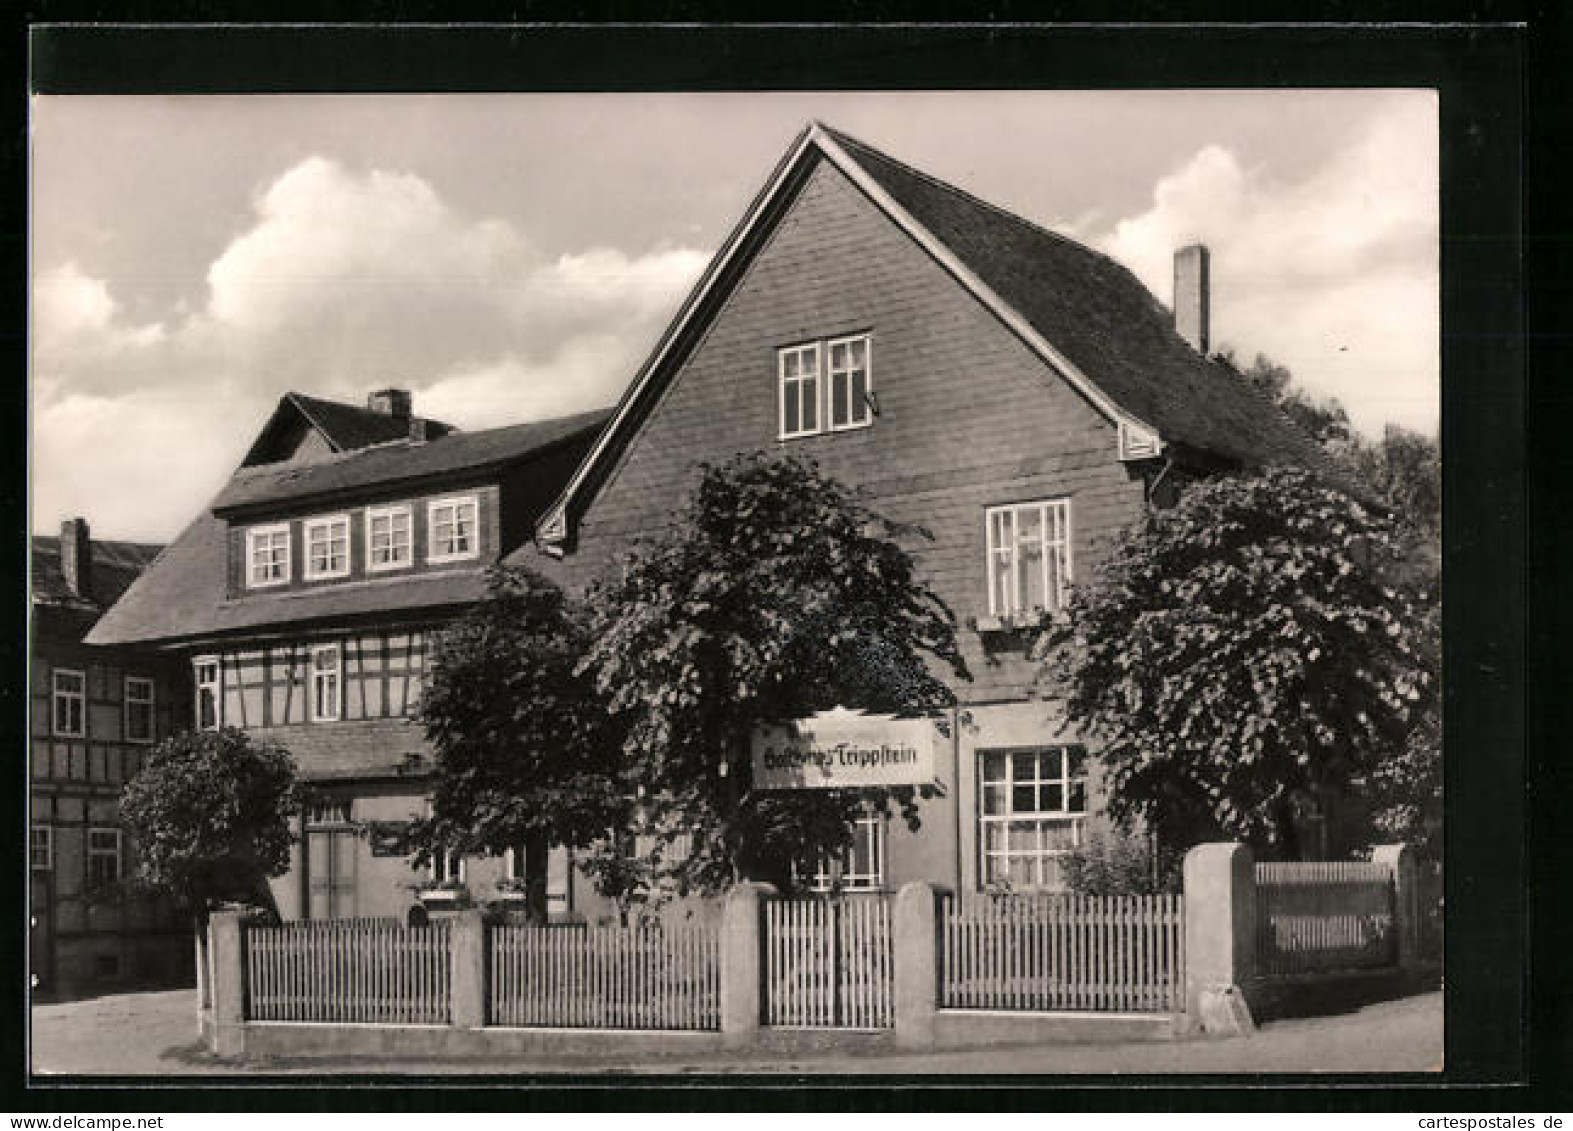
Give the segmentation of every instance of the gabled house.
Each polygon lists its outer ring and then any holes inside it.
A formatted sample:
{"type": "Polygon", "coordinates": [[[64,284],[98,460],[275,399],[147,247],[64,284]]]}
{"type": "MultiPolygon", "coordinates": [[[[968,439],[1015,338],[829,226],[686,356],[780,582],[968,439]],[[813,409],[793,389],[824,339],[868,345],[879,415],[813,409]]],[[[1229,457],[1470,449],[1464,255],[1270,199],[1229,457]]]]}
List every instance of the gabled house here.
{"type": "MultiPolygon", "coordinates": [[[[1102,796],[1094,752],[1034,691],[1035,674],[1018,629],[1060,606],[1070,585],[1094,566],[1103,540],[1168,499],[1184,479],[1229,468],[1284,464],[1325,466],[1318,447],[1228,368],[1208,357],[1209,260],[1199,245],[1176,254],[1176,310],[1166,310],[1126,267],[815,122],[791,146],[629,386],[612,419],[512,561],[545,571],[575,590],[614,565],[633,539],[669,525],[703,463],[751,449],[809,456],[891,519],[926,526],[933,538],[911,546],[925,578],[957,613],[973,681],[957,685],[959,723],[938,775],[944,796],[925,804],[921,831],[870,819],[839,871],[842,887],[888,888],[919,878],[973,891],[988,887],[1052,888],[1062,883],[1060,860],[1096,827],[1102,796]]],[[[570,895],[575,906],[595,907],[579,883],[570,895]]]]}
{"type": "Polygon", "coordinates": [[[154,744],[178,727],[177,705],[187,700],[190,685],[181,667],[150,648],[89,646],[83,637],[164,548],[158,545],[93,539],[84,518],[65,520],[58,537],[36,536],[31,540],[29,931],[30,973],[41,990],[68,994],[123,985],[172,983],[190,974],[189,920],[168,902],[128,893],[122,882],[135,862],[135,849],[119,818],[119,794],[154,744]]]}
{"type": "Polygon", "coordinates": [[[300,820],[290,873],[273,884],[274,899],[283,918],[404,917],[421,888],[447,890],[466,880],[473,894],[485,896],[502,880],[541,875],[545,859],[465,862],[445,859],[419,875],[409,867],[401,829],[424,810],[431,751],[415,718],[433,633],[485,593],[484,571],[531,536],[539,513],[558,494],[607,416],[604,411],[469,433],[413,414],[409,393],[392,388],[371,394],[365,409],[289,393],[281,401],[228,483],[93,631],[94,643],[150,645],[179,660],[189,676],[188,718],[195,727],[233,726],[291,751],[313,800],[300,820]]]}

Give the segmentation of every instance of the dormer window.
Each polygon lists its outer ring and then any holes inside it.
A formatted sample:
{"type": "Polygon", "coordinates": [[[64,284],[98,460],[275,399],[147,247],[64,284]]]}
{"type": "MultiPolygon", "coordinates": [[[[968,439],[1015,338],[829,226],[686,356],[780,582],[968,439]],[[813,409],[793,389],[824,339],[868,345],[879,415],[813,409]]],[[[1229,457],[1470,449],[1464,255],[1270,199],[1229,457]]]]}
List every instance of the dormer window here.
{"type": "Polygon", "coordinates": [[[246,533],[247,555],[247,583],[249,588],[259,588],[285,584],[290,578],[290,533],[288,523],[250,528],[246,533]]]}
{"type": "Polygon", "coordinates": [[[865,334],[796,345],[778,350],[779,412],[779,438],[786,439],[870,426],[874,417],[871,378],[871,338],[865,334]]]}
{"type": "Polygon", "coordinates": [[[479,554],[478,535],[478,504],[475,495],[435,500],[428,504],[429,532],[428,562],[438,563],[473,558],[479,554]]]}
{"type": "Polygon", "coordinates": [[[366,568],[371,571],[384,571],[409,567],[413,561],[412,524],[412,511],[409,505],[369,508],[366,514],[366,568]]]}
{"type": "Polygon", "coordinates": [[[349,519],[347,515],[332,515],[307,520],[304,524],[304,537],[306,562],[305,577],[308,581],[344,577],[349,574],[349,519]]]}

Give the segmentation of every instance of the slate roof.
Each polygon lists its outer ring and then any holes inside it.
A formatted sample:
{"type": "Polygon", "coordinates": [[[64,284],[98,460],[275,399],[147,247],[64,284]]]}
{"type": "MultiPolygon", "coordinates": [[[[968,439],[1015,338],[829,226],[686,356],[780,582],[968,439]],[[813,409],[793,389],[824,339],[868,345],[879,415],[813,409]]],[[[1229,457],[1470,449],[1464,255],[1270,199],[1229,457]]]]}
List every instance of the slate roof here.
{"type": "Polygon", "coordinates": [[[560,418],[474,432],[455,432],[422,443],[404,440],[351,451],[309,463],[244,467],[238,470],[210,507],[217,514],[369,488],[380,488],[451,473],[470,471],[499,465],[598,429],[610,415],[610,410],[599,410],[560,418]]]}
{"type": "Polygon", "coordinates": [[[1124,265],[1075,241],[1043,228],[891,158],[856,139],[826,127],[820,127],[891,196],[1120,407],[1156,429],[1163,438],[1253,465],[1326,465],[1321,448],[1232,370],[1197,353],[1174,329],[1173,316],[1124,265]]]}
{"type": "Polygon", "coordinates": [[[166,547],[161,545],[118,541],[92,540],[91,592],[86,599],[70,590],[61,568],[60,539],[56,536],[34,536],[31,540],[31,589],[33,602],[45,604],[68,604],[80,607],[107,607],[113,604],[166,547]]]}
{"type": "Polygon", "coordinates": [[[1078,371],[1118,411],[1151,428],[1178,452],[1250,467],[1290,465],[1314,469],[1342,482],[1347,479],[1327,455],[1271,402],[1225,364],[1199,355],[1174,329],[1172,315],[1126,267],[1076,241],[1043,228],[894,159],[855,138],[811,122],[709,268],[621,402],[617,416],[559,500],[542,519],[543,535],[553,539],[565,531],[564,518],[580,490],[593,490],[599,461],[612,460],[652,401],[644,386],[666,380],[675,369],[667,349],[683,340],[689,319],[702,319],[717,306],[699,301],[708,287],[725,288],[741,269],[726,261],[734,249],[746,247],[751,228],[780,213],[772,204],[796,182],[791,171],[819,155],[866,178],[937,245],[946,251],[1078,371]]]}
{"type": "MultiPolygon", "coordinates": [[[[266,448],[274,431],[293,414],[298,414],[316,428],[334,451],[348,451],[407,438],[409,431],[409,420],[359,406],[321,399],[290,391],[282,397],[273,417],[263,429],[243,462],[247,464],[254,463],[259,453],[266,448]]],[[[454,427],[444,422],[416,416],[425,420],[427,438],[433,438],[453,432],[454,427]]]]}
{"type": "MultiPolygon", "coordinates": [[[[226,519],[215,512],[216,503],[203,510],[95,626],[86,641],[95,644],[188,640],[244,630],[393,613],[437,613],[472,602],[484,595],[484,569],[442,571],[346,582],[331,586],[230,597],[227,591],[228,548],[226,519]]],[[[427,444],[369,448],[308,468],[330,474],[310,481],[340,490],[347,484],[394,483],[461,468],[477,470],[501,463],[526,460],[567,443],[587,444],[609,414],[602,411],[505,428],[453,434],[427,444]]],[[[241,468],[218,498],[277,499],[291,496],[268,492],[292,488],[293,483],[268,486],[272,476],[259,476],[256,469],[241,468]]],[[[543,484],[539,497],[549,500],[562,484],[543,484]]]]}

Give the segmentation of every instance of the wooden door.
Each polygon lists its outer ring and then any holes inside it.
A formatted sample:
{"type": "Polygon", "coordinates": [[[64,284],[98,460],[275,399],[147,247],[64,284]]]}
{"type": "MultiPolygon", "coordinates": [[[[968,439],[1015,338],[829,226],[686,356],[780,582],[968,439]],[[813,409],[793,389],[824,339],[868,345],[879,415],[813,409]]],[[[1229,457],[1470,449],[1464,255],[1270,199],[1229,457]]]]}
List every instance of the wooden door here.
{"type": "Polygon", "coordinates": [[[352,830],[315,830],[307,833],[307,864],[309,895],[308,917],[312,920],[350,918],[355,916],[355,884],[356,838],[352,830]]]}

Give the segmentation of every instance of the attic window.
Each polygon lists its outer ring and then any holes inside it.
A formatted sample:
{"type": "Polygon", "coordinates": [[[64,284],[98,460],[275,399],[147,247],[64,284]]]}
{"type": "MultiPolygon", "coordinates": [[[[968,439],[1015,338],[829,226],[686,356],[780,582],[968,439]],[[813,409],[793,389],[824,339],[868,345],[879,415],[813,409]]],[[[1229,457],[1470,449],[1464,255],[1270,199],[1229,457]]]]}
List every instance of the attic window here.
{"type": "Polygon", "coordinates": [[[428,561],[438,563],[476,557],[479,553],[477,523],[478,505],[475,495],[433,501],[428,505],[429,533],[428,561]]]}
{"type": "Polygon", "coordinates": [[[247,586],[251,588],[269,587],[286,583],[290,575],[290,531],[287,523],[250,528],[246,533],[247,586]]]}
{"type": "Polygon", "coordinates": [[[305,578],[311,580],[345,577],[349,572],[349,519],[347,515],[335,515],[307,520],[304,526],[304,536],[306,559],[305,578]]]}
{"type": "Polygon", "coordinates": [[[373,571],[385,571],[409,566],[412,561],[412,511],[408,504],[369,508],[366,514],[366,537],[367,569],[373,571]]]}
{"type": "Polygon", "coordinates": [[[868,333],[792,346],[778,350],[779,420],[779,439],[786,439],[866,427],[872,423],[874,402],[871,385],[871,341],[868,333]]]}

